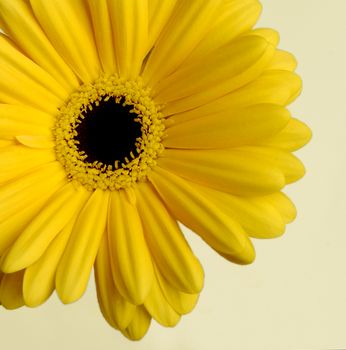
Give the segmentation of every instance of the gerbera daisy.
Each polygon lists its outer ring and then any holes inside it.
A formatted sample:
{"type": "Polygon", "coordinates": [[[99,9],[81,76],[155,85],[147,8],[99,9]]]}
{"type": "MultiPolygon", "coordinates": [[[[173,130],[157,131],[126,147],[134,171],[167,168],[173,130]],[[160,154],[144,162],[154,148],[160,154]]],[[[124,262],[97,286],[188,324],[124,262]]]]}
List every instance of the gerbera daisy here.
{"type": "Polygon", "coordinates": [[[0,266],[0,301],[5,308],[12,309],[25,305],[35,307],[46,301],[55,289],[63,303],[72,303],[83,295],[94,266],[99,305],[106,320],[130,339],[139,339],[146,333],[152,317],[163,326],[175,326],[182,315],[193,310],[203,285],[203,269],[185,239],[178,222],[190,228],[221,256],[237,264],[248,264],[254,260],[255,254],[250,238],[270,238],[280,236],[296,214],[295,207],[281,190],[304,175],[304,166],[292,153],[310,140],[309,128],[293,117],[286,108],[300,93],[302,80],[294,73],[296,62],[292,55],[277,48],[278,34],[270,29],[252,29],[262,9],[257,0],[1,0],[0,5],[0,24],[3,32],[0,36],[0,266]]]}

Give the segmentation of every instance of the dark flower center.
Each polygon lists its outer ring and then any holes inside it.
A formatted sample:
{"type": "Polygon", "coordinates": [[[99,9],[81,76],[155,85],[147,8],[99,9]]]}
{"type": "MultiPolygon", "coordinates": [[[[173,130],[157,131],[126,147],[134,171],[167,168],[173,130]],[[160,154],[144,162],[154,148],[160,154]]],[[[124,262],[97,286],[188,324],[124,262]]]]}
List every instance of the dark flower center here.
{"type": "Polygon", "coordinates": [[[73,138],[79,142],[78,151],[84,151],[87,156],[86,161],[92,163],[96,161],[101,162],[106,165],[114,165],[115,161],[124,162],[126,158],[131,159],[131,151],[134,156],[137,156],[136,145],[136,139],[141,136],[141,122],[134,120],[138,117],[136,113],[130,113],[134,106],[128,105],[123,106],[123,99],[118,104],[113,97],[107,101],[101,100],[98,106],[93,102],[91,111],[90,109],[83,113],[83,119],[76,129],[78,135],[73,138]]]}

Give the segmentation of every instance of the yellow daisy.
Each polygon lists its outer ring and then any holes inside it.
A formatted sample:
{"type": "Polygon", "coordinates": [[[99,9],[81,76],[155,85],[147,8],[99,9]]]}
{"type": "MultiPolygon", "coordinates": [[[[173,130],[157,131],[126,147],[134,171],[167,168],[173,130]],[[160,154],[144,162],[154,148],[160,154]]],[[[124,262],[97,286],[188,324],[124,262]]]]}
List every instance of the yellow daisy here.
{"type": "Polygon", "coordinates": [[[256,0],[3,0],[0,4],[0,110],[0,302],[5,308],[12,309],[25,305],[35,307],[46,301],[55,289],[63,303],[72,303],[83,295],[94,266],[98,299],[101,310],[108,323],[131,339],[140,339],[146,333],[152,318],[164,326],[175,326],[182,315],[192,311],[203,285],[203,269],[185,239],[177,222],[189,227],[222,257],[239,264],[252,263],[255,254],[250,238],[270,238],[280,236],[296,214],[295,207],[281,190],[304,175],[304,167],[292,153],[310,140],[309,128],[293,117],[286,108],[300,93],[302,80],[294,73],[296,62],[292,55],[278,49],[278,33],[270,29],[253,29],[262,8],[256,0]]]}

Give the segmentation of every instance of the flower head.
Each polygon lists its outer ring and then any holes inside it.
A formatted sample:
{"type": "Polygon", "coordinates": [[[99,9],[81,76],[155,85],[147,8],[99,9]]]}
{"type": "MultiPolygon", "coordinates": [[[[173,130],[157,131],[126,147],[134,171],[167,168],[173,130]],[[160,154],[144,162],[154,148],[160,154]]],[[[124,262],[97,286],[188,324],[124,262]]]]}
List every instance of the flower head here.
{"type": "Polygon", "coordinates": [[[25,305],[32,307],[43,304],[55,289],[63,303],[72,303],[82,297],[94,266],[99,305],[106,320],[130,339],[140,339],[146,332],[152,318],[164,326],[175,326],[182,315],[192,311],[203,285],[203,269],[184,237],[178,222],[190,228],[221,256],[237,264],[249,264],[255,259],[255,253],[250,238],[272,238],[283,234],[286,224],[295,219],[295,207],[281,189],[304,176],[304,167],[292,153],[310,140],[310,131],[303,123],[292,117],[287,107],[300,93],[302,80],[294,73],[296,62],[292,55],[277,48],[279,35],[271,29],[253,29],[262,8],[257,0],[74,0],[2,0],[0,6],[0,68],[0,204],[0,303],[9,310],[25,305]]]}

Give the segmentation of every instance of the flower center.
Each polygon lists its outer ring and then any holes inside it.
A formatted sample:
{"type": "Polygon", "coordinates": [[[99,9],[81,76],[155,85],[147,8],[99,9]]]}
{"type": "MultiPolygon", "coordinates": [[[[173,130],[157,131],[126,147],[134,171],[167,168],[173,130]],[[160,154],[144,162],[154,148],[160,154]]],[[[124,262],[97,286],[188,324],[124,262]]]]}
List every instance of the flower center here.
{"type": "Polygon", "coordinates": [[[136,155],[136,141],[141,135],[141,124],[136,118],[137,114],[131,112],[133,106],[122,105],[124,98],[118,104],[114,98],[107,101],[101,101],[99,105],[92,103],[92,108],[83,113],[84,118],[80,124],[76,128],[77,134],[74,139],[79,142],[79,151],[83,151],[87,156],[86,161],[92,163],[96,161],[109,165],[114,165],[116,161],[125,162],[125,157],[130,158],[131,152],[136,155]]]}
{"type": "Polygon", "coordinates": [[[73,93],[65,104],[59,109],[54,130],[56,157],[64,167],[70,180],[79,182],[91,191],[97,188],[105,190],[115,190],[132,186],[136,182],[145,180],[149,172],[156,164],[156,160],[163,149],[161,141],[164,130],[162,115],[150,96],[150,91],[144,87],[140,79],[129,81],[113,76],[103,76],[91,84],[82,85],[79,90],[73,93]]]}

